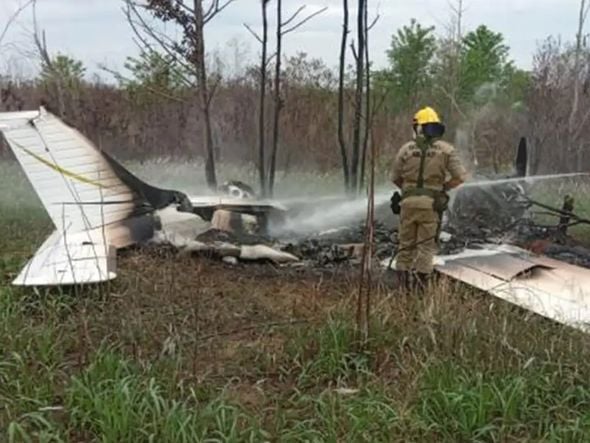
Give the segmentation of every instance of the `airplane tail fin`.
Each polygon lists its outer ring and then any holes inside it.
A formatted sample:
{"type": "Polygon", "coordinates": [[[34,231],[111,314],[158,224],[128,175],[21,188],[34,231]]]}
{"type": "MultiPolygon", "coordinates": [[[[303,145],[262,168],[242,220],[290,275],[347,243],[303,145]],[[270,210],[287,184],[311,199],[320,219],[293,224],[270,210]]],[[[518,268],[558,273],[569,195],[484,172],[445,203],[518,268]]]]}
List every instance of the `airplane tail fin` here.
{"type": "Polygon", "coordinates": [[[114,279],[113,251],[117,248],[126,246],[153,235],[153,226],[149,215],[153,209],[140,190],[134,189],[118,175],[112,159],[108,159],[88,140],[81,134],[42,108],[38,111],[0,113],[0,130],[42,203],[55,227],[55,231],[39,250],[14,283],[26,285],[85,283],[114,279]]]}
{"type": "Polygon", "coordinates": [[[56,228],[61,231],[77,232],[90,230],[126,219],[133,214],[138,202],[137,195],[124,183],[120,180],[102,154],[86,138],[53,115],[42,109],[38,112],[31,112],[0,114],[0,129],[56,228]]]}

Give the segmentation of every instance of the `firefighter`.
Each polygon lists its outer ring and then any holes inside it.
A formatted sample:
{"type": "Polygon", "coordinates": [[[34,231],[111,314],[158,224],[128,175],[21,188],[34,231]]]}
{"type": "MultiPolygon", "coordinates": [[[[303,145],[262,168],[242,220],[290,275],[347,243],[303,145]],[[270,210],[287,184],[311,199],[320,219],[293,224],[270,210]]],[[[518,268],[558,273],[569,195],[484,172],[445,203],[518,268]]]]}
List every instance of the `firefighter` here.
{"type": "Polygon", "coordinates": [[[421,289],[426,286],[433,271],[433,259],[436,252],[440,227],[443,213],[446,209],[448,201],[447,191],[461,185],[466,179],[466,171],[460,160],[454,147],[441,139],[445,132],[445,128],[435,110],[426,106],[415,114],[413,122],[414,139],[401,147],[395,159],[391,176],[391,180],[401,191],[397,202],[392,201],[400,216],[398,233],[399,247],[396,259],[396,268],[399,272],[401,280],[406,289],[416,288],[421,289]]]}

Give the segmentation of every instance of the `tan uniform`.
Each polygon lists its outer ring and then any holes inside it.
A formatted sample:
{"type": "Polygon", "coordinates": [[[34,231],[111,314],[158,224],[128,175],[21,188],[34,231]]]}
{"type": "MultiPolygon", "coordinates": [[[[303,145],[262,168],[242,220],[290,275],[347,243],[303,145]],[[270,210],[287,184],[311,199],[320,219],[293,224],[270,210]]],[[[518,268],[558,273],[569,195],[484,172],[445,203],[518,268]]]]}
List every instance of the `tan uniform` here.
{"type": "MultiPolygon", "coordinates": [[[[391,178],[393,182],[402,183],[402,196],[399,232],[399,252],[396,257],[396,269],[402,271],[413,271],[428,274],[433,271],[433,258],[437,251],[437,235],[440,221],[440,214],[433,209],[434,197],[427,195],[416,195],[418,186],[419,175],[422,151],[414,141],[405,144],[397,154],[393,168],[391,178]]],[[[466,177],[466,172],[454,148],[451,144],[441,141],[435,141],[426,149],[423,170],[423,190],[442,191],[449,175],[452,179],[465,181],[466,177]]]]}

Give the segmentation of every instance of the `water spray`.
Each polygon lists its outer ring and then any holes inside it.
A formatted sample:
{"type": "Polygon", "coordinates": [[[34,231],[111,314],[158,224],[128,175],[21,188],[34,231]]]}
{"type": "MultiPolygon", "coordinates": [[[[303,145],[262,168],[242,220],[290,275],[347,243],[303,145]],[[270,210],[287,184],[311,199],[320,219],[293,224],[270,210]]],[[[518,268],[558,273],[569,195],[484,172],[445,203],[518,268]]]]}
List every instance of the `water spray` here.
{"type": "Polygon", "coordinates": [[[539,181],[553,179],[573,177],[590,176],[590,173],[561,173],[559,174],[535,175],[531,176],[499,179],[492,179],[479,181],[467,182],[461,185],[458,189],[465,188],[475,188],[498,185],[512,183],[532,183],[539,181]]]}

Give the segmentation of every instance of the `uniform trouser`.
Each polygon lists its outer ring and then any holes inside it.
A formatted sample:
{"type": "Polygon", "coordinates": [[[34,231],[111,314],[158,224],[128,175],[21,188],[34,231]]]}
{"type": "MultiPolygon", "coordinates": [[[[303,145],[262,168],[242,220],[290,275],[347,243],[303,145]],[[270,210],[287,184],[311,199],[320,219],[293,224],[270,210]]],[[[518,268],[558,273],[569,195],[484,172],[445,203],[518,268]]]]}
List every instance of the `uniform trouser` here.
{"type": "Polygon", "coordinates": [[[437,251],[437,237],[439,222],[439,214],[431,209],[402,207],[400,217],[400,223],[398,235],[399,243],[399,252],[396,257],[396,269],[402,271],[414,271],[429,274],[433,272],[433,258],[437,251]]]}

